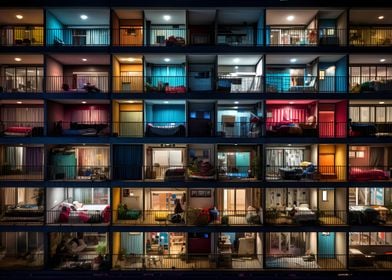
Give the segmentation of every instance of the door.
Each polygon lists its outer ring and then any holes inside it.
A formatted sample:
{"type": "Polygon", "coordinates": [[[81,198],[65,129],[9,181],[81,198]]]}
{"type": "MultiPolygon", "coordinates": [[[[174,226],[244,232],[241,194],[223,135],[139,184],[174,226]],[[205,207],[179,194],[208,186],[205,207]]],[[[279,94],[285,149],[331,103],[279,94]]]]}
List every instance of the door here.
{"type": "Polygon", "coordinates": [[[143,126],[142,122],[143,116],[142,112],[130,112],[125,111],[121,112],[120,113],[120,136],[141,137],[143,136],[143,126]]]}
{"type": "Polygon", "coordinates": [[[335,155],[333,154],[320,154],[319,159],[319,170],[321,174],[331,175],[335,175],[336,174],[335,167],[335,155]]]}
{"type": "Polygon", "coordinates": [[[331,137],[331,138],[335,137],[335,112],[333,111],[320,111],[319,114],[319,137],[331,137]]]}
{"type": "Polygon", "coordinates": [[[318,258],[334,258],[335,256],[335,233],[333,232],[319,232],[318,235],[318,258]]]}

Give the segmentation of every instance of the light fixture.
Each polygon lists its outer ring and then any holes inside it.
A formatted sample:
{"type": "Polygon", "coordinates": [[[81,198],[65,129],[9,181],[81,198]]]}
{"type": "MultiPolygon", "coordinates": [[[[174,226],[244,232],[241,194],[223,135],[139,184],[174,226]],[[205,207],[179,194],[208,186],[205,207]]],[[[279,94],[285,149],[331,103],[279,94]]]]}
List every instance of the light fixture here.
{"type": "Polygon", "coordinates": [[[80,18],[83,20],[87,20],[88,18],[88,16],[84,14],[80,15],[80,18]]]}
{"type": "Polygon", "coordinates": [[[285,18],[289,21],[293,21],[295,17],[292,15],[290,15],[285,18]]]}
{"type": "Polygon", "coordinates": [[[384,101],[380,101],[379,104],[385,104],[385,102],[384,101]]]}
{"type": "Polygon", "coordinates": [[[294,104],[296,102],[290,101],[289,104],[294,104]]]}
{"type": "Polygon", "coordinates": [[[295,58],[291,58],[290,61],[292,63],[296,62],[298,60],[295,58]]]}
{"type": "Polygon", "coordinates": [[[327,202],[328,200],[328,194],[326,190],[322,190],[322,200],[323,202],[327,202]]]}
{"type": "Polygon", "coordinates": [[[238,146],[238,144],[233,144],[236,146],[238,146]]]}
{"type": "Polygon", "coordinates": [[[165,63],[166,62],[170,62],[170,58],[164,58],[165,63]]]}
{"type": "Polygon", "coordinates": [[[240,60],[240,58],[235,58],[232,60],[236,63],[238,63],[240,60]]]}
{"type": "Polygon", "coordinates": [[[83,104],[84,104],[88,103],[85,101],[80,102],[83,104]]]}
{"type": "Polygon", "coordinates": [[[329,236],[330,234],[330,232],[322,232],[322,236],[329,236]]]}
{"type": "Polygon", "coordinates": [[[130,196],[134,196],[134,192],[132,190],[130,193],[130,196]]]}
{"type": "Polygon", "coordinates": [[[384,58],[380,59],[380,62],[385,62],[386,60],[387,59],[384,58]]]}
{"type": "Polygon", "coordinates": [[[168,104],[170,102],[168,101],[164,101],[164,104],[168,104]]]}
{"type": "Polygon", "coordinates": [[[163,15],[163,19],[166,21],[169,21],[171,18],[171,16],[169,15],[163,15]]]}
{"type": "Polygon", "coordinates": [[[22,101],[18,101],[15,103],[19,104],[22,104],[22,101]]]}
{"type": "Polygon", "coordinates": [[[22,59],[18,57],[15,57],[14,60],[18,62],[22,61],[22,59]]]}
{"type": "Polygon", "coordinates": [[[379,21],[380,20],[383,20],[384,18],[384,16],[378,16],[379,21]]]}
{"type": "Polygon", "coordinates": [[[23,15],[18,14],[17,13],[16,18],[20,20],[23,19],[23,15]]]}
{"type": "Polygon", "coordinates": [[[238,106],[235,106],[232,108],[237,109],[238,109],[238,106]]]}
{"type": "Polygon", "coordinates": [[[86,58],[82,58],[82,61],[85,62],[88,60],[86,58]]]}
{"type": "Polygon", "coordinates": [[[135,101],[131,100],[127,102],[131,104],[135,103],[135,101]]]}
{"type": "Polygon", "coordinates": [[[133,62],[137,59],[131,57],[129,58],[123,58],[120,60],[126,61],[133,62]]]}
{"type": "Polygon", "coordinates": [[[239,104],[239,101],[234,101],[234,104],[239,104]]]}
{"type": "Polygon", "coordinates": [[[293,144],[288,144],[289,147],[293,146],[291,145],[293,144]]]}
{"type": "Polygon", "coordinates": [[[236,69],[239,69],[239,67],[237,66],[233,67],[236,69]]]}

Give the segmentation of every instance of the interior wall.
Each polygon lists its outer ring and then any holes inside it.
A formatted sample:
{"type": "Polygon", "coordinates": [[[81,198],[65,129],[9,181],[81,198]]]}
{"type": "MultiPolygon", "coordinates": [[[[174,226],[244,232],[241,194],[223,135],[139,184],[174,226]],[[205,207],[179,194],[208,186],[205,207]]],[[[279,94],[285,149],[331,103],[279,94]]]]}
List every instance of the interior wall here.
{"type": "Polygon", "coordinates": [[[214,193],[214,189],[204,188],[199,190],[210,190],[211,192],[211,197],[191,197],[189,194],[189,207],[192,208],[211,208],[215,206],[214,201],[215,203],[214,193]]]}
{"type": "Polygon", "coordinates": [[[65,194],[64,188],[49,188],[47,191],[47,196],[46,201],[47,201],[46,205],[46,209],[48,209],[49,210],[58,205],[66,199],[65,194]]]}
{"type": "Polygon", "coordinates": [[[120,27],[119,18],[116,13],[116,12],[112,10],[111,12],[111,16],[112,36],[112,44],[116,46],[117,44],[118,46],[120,42],[119,37],[119,31],[120,27]]]}
{"type": "Polygon", "coordinates": [[[363,151],[364,153],[364,157],[362,158],[356,158],[358,157],[353,158],[349,158],[349,163],[350,167],[369,166],[370,151],[370,147],[368,146],[351,146],[349,150],[349,152],[353,152],[355,153],[358,151],[363,151]]]}
{"type": "Polygon", "coordinates": [[[113,56],[112,61],[112,68],[113,74],[112,72],[113,78],[113,82],[112,87],[114,91],[119,91],[121,88],[120,82],[121,82],[119,78],[116,78],[120,76],[121,68],[120,63],[117,58],[113,56]]]}
{"type": "Polygon", "coordinates": [[[322,211],[325,210],[334,210],[335,200],[334,193],[334,189],[332,188],[320,188],[318,194],[318,209],[322,211]],[[323,201],[322,197],[323,193],[323,191],[327,191],[327,201],[323,201]]]}
{"type": "Polygon", "coordinates": [[[128,209],[133,209],[142,210],[143,208],[143,190],[140,188],[136,189],[123,188],[121,190],[120,196],[121,194],[121,203],[126,204],[128,209]],[[126,189],[126,193],[129,193],[129,196],[124,196],[124,190],[126,189]],[[130,194],[133,193],[133,196],[130,194]]]}
{"type": "Polygon", "coordinates": [[[338,168],[336,169],[337,177],[338,180],[345,180],[346,178],[346,168],[347,164],[346,159],[346,146],[343,144],[334,145],[336,146],[335,160],[335,164],[338,168]]]}
{"type": "Polygon", "coordinates": [[[342,232],[336,232],[335,236],[336,236],[335,244],[335,248],[336,258],[337,258],[339,262],[343,264],[343,267],[347,267],[346,256],[347,253],[346,248],[346,233],[342,232]]]}
{"type": "Polygon", "coordinates": [[[337,19],[336,26],[338,34],[337,34],[339,38],[339,44],[342,45],[346,45],[347,43],[346,32],[348,24],[347,21],[347,11],[344,11],[337,19]]]}
{"type": "Polygon", "coordinates": [[[316,254],[317,254],[317,232],[310,232],[309,235],[309,242],[307,244],[307,248],[311,253],[316,254]]]}

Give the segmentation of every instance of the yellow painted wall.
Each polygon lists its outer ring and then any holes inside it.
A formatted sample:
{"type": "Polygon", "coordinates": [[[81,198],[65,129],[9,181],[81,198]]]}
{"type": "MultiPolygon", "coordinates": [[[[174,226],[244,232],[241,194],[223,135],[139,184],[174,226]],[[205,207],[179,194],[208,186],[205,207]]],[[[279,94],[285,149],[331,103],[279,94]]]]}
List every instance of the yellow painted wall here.
{"type": "Polygon", "coordinates": [[[113,188],[112,191],[112,197],[113,201],[112,204],[114,212],[113,213],[113,221],[116,222],[117,222],[117,214],[118,206],[120,203],[120,199],[121,189],[119,188],[113,188]]]}
{"type": "Polygon", "coordinates": [[[113,64],[113,91],[119,91],[121,89],[120,86],[120,77],[119,79],[120,73],[120,64],[118,60],[114,57],[113,58],[112,62],[113,64]]]}
{"type": "Polygon", "coordinates": [[[334,145],[336,146],[335,160],[335,164],[337,167],[337,176],[338,180],[345,180],[346,178],[346,168],[347,164],[346,159],[346,146],[343,144],[334,145]]]}

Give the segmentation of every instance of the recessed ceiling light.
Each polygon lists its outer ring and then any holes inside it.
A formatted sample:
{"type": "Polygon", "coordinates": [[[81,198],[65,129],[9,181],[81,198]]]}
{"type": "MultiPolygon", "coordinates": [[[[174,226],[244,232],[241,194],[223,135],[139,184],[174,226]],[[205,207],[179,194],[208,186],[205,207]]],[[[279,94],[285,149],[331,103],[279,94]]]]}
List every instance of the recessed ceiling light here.
{"type": "Polygon", "coordinates": [[[17,13],[16,18],[20,20],[23,19],[23,15],[18,14],[17,13]]]}
{"type": "Polygon", "coordinates": [[[385,102],[384,101],[380,101],[379,104],[385,104],[385,102]]]}
{"type": "Polygon", "coordinates": [[[235,58],[232,60],[236,63],[238,63],[240,60],[240,58],[235,58]]]}
{"type": "Polygon", "coordinates": [[[234,144],[236,146],[239,144],[234,144]]]}
{"type": "Polygon", "coordinates": [[[171,18],[171,16],[169,15],[164,15],[163,18],[165,21],[169,21],[171,18]]]}
{"type": "Polygon", "coordinates": [[[164,104],[168,104],[170,102],[168,101],[164,101],[164,104]]]}
{"type": "Polygon", "coordinates": [[[122,58],[123,62],[124,61],[134,62],[136,59],[131,57],[129,58],[122,58]]]}
{"type": "Polygon", "coordinates": [[[238,106],[235,106],[232,108],[237,109],[238,109],[238,106]]]}
{"type": "Polygon", "coordinates": [[[294,102],[292,101],[290,101],[289,104],[294,104],[294,102]]]}
{"type": "Polygon", "coordinates": [[[19,104],[22,104],[22,101],[18,101],[15,103],[19,104]]]}
{"type": "Polygon", "coordinates": [[[234,104],[239,104],[239,101],[234,101],[234,104]]]}
{"type": "Polygon", "coordinates": [[[295,17],[292,15],[290,15],[285,18],[289,21],[293,21],[295,17]]]}
{"type": "Polygon", "coordinates": [[[84,14],[80,15],[80,18],[83,20],[87,20],[88,18],[88,16],[84,14]]]}
{"type": "Polygon", "coordinates": [[[384,16],[378,16],[379,21],[380,20],[384,19],[384,16]]]}
{"type": "Polygon", "coordinates": [[[166,62],[169,62],[170,60],[170,58],[164,58],[165,63],[166,62]]]}
{"type": "Polygon", "coordinates": [[[132,104],[136,102],[132,100],[131,100],[127,102],[130,103],[132,104]]]}
{"type": "Polygon", "coordinates": [[[385,62],[387,60],[383,58],[379,60],[381,61],[379,62],[385,62]]]}
{"type": "Polygon", "coordinates": [[[85,101],[80,102],[83,104],[84,104],[88,103],[85,101]]]}
{"type": "Polygon", "coordinates": [[[18,57],[15,57],[14,60],[18,62],[22,61],[22,59],[18,57]]]}
{"type": "Polygon", "coordinates": [[[85,62],[88,60],[86,58],[82,58],[82,61],[85,62]]]}
{"type": "Polygon", "coordinates": [[[297,61],[297,59],[295,58],[293,58],[289,60],[291,61],[289,62],[293,63],[297,61]]]}
{"type": "Polygon", "coordinates": [[[239,67],[237,66],[233,67],[236,69],[239,69],[239,67]]]}

